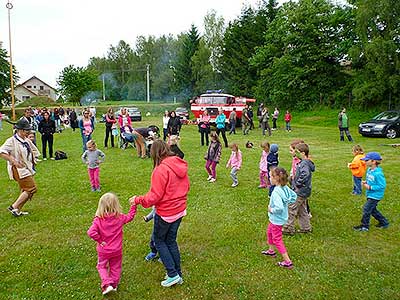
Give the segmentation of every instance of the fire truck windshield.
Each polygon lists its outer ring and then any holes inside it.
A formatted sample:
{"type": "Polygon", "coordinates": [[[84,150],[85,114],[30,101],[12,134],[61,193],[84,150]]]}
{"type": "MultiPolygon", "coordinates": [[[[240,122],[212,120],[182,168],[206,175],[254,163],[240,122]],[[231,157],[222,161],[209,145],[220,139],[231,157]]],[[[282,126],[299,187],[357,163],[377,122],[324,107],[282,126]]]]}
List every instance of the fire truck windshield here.
{"type": "Polygon", "coordinates": [[[234,98],[232,95],[232,97],[225,95],[201,95],[197,102],[199,104],[222,104],[231,104],[234,102],[234,98]]]}

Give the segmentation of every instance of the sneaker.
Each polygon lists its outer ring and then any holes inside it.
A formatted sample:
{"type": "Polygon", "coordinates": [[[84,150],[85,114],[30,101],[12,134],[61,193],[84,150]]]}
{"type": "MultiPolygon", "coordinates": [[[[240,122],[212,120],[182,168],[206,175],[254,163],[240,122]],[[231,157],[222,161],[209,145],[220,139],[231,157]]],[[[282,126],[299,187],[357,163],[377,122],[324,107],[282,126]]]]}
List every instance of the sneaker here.
{"type": "Polygon", "coordinates": [[[101,192],[101,188],[99,186],[96,190],[96,191],[101,192]]]}
{"type": "Polygon", "coordinates": [[[19,215],[22,216],[29,215],[29,212],[23,211],[19,211],[19,215]]]}
{"type": "Polygon", "coordinates": [[[230,186],[233,187],[237,187],[238,185],[238,183],[234,183],[230,186]]]}
{"type": "Polygon", "coordinates": [[[389,227],[389,223],[387,224],[382,224],[378,223],[380,224],[375,225],[376,228],[385,229],[389,227]]]}
{"type": "Polygon", "coordinates": [[[55,158],[53,157],[51,157],[50,160],[55,160],[55,158]]]}
{"type": "Polygon", "coordinates": [[[11,204],[7,209],[11,212],[12,212],[14,208],[13,208],[11,204]]]}
{"type": "Polygon", "coordinates": [[[113,291],[116,292],[117,292],[117,290],[118,286],[114,286],[116,287],[113,287],[113,291]]]}
{"type": "Polygon", "coordinates": [[[92,192],[95,192],[96,190],[95,186],[94,188],[93,186],[91,189],[92,192]]]}
{"type": "Polygon", "coordinates": [[[157,253],[155,253],[151,252],[147,254],[145,258],[146,261],[151,261],[155,259],[157,255],[157,253]]]}
{"type": "Polygon", "coordinates": [[[277,265],[284,268],[291,269],[293,268],[293,263],[290,261],[281,261],[283,262],[278,262],[277,265]]]}
{"type": "Polygon", "coordinates": [[[307,234],[308,233],[312,233],[312,229],[306,230],[302,229],[298,229],[297,231],[296,229],[296,233],[302,233],[307,234]]]}
{"type": "Polygon", "coordinates": [[[260,185],[257,187],[260,189],[266,188],[266,186],[260,185]]]}
{"type": "Polygon", "coordinates": [[[13,206],[9,206],[8,209],[13,216],[16,217],[22,216],[21,212],[17,209],[12,207],[13,206]]]}
{"type": "Polygon", "coordinates": [[[165,287],[169,287],[174,285],[180,282],[181,281],[181,277],[178,275],[177,275],[173,277],[169,277],[168,275],[167,279],[166,279],[161,282],[161,286],[165,287]]]}
{"type": "Polygon", "coordinates": [[[210,174],[207,179],[209,181],[213,178],[210,174]]]}
{"type": "Polygon", "coordinates": [[[294,236],[295,234],[295,232],[283,230],[282,233],[283,235],[294,236]]]}
{"type": "Polygon", "coordinates": [[[47,161],[47,158],[43,158],[43,161],[47,161]]]}
{"type": "Polygon", "coordinates": [[[366,232],[369,231],[369,228],[366,227],[362,225],[357,225],[359,226],[355,226],[352,228],[356,231],[366,232]]]}
{"type": "Polygon", "coordinates": [[[275,251],[268,249],[269,250],[265,250],[261,252],[261,254],[275,258],[276,256],[277,258],[277,255],[275,251]]]}
{"type": "Polygon", "coordinates": [[[209,181],[211,183],[213,183],[217,180],[215,178],[211,178],[209,181]]]}
{"type": "Polygon", "coordinates": [[[111,292],[112,291],[114,291],[114,288],[110,285],[106,287],[102,290],[102,294],[105,295],[111,292]]]}

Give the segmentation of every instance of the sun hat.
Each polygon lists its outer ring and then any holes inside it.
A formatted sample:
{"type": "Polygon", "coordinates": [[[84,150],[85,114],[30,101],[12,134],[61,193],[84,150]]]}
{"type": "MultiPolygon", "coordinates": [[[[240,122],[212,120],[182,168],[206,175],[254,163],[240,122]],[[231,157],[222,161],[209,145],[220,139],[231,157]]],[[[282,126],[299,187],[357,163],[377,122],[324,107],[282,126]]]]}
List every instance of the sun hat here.
{"type": "Polygon", "coordinates": [[[360,159],[364,161],[371,160],[382,160],[382,158],[378,152],[369,152],[369,154],[368,152],[364,158],[362,158],[360,159]]]}
{"type": "Polygon", "coordinates": [[[21,118],[16,124],[15,127],[16,129],[21,130],[31,131],[32,129],[31,125],[30,124],[25,118],[21,118]]]}

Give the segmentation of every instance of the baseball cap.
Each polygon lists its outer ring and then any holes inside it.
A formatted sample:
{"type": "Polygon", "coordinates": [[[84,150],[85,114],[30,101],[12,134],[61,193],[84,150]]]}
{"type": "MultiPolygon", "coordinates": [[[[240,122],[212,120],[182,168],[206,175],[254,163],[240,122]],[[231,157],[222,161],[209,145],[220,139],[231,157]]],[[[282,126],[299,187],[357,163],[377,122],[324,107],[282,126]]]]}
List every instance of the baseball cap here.
{"type": "Polygon", "coordinates": [[[382,158],[378,152],[369,152],[369,154],[368,152],[364,158],[362,158],[360,159],[364,161],[371,160],[382,160],[382,158]]]}

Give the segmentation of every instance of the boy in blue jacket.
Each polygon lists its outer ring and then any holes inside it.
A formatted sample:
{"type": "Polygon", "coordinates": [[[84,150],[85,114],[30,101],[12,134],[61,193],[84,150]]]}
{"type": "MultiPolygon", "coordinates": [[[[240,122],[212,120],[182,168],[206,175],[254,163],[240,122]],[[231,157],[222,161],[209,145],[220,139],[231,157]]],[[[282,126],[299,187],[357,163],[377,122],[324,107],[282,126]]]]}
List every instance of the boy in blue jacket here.
{"type": "Polygon", "coordinates": [[[382,169],[379,165],[381,163],[382,159],[379,153],[375,152],[369,152],[365,157],[360,159],[365,161],[368,168],[366,175],[366,181],[363,181],[363,185],[366,190],[366,194],[367,200],[363,208],[363,213],[360,225],[352,227],[355,231],[368,231],[369,229],[370,219],[371,215],[379,222],[375,227],[382,228],[387,228],[389,224],[388,220],[377,210],[377,206],[380,201],[383,197],[386,186],[386,181],[382,169]]]}

